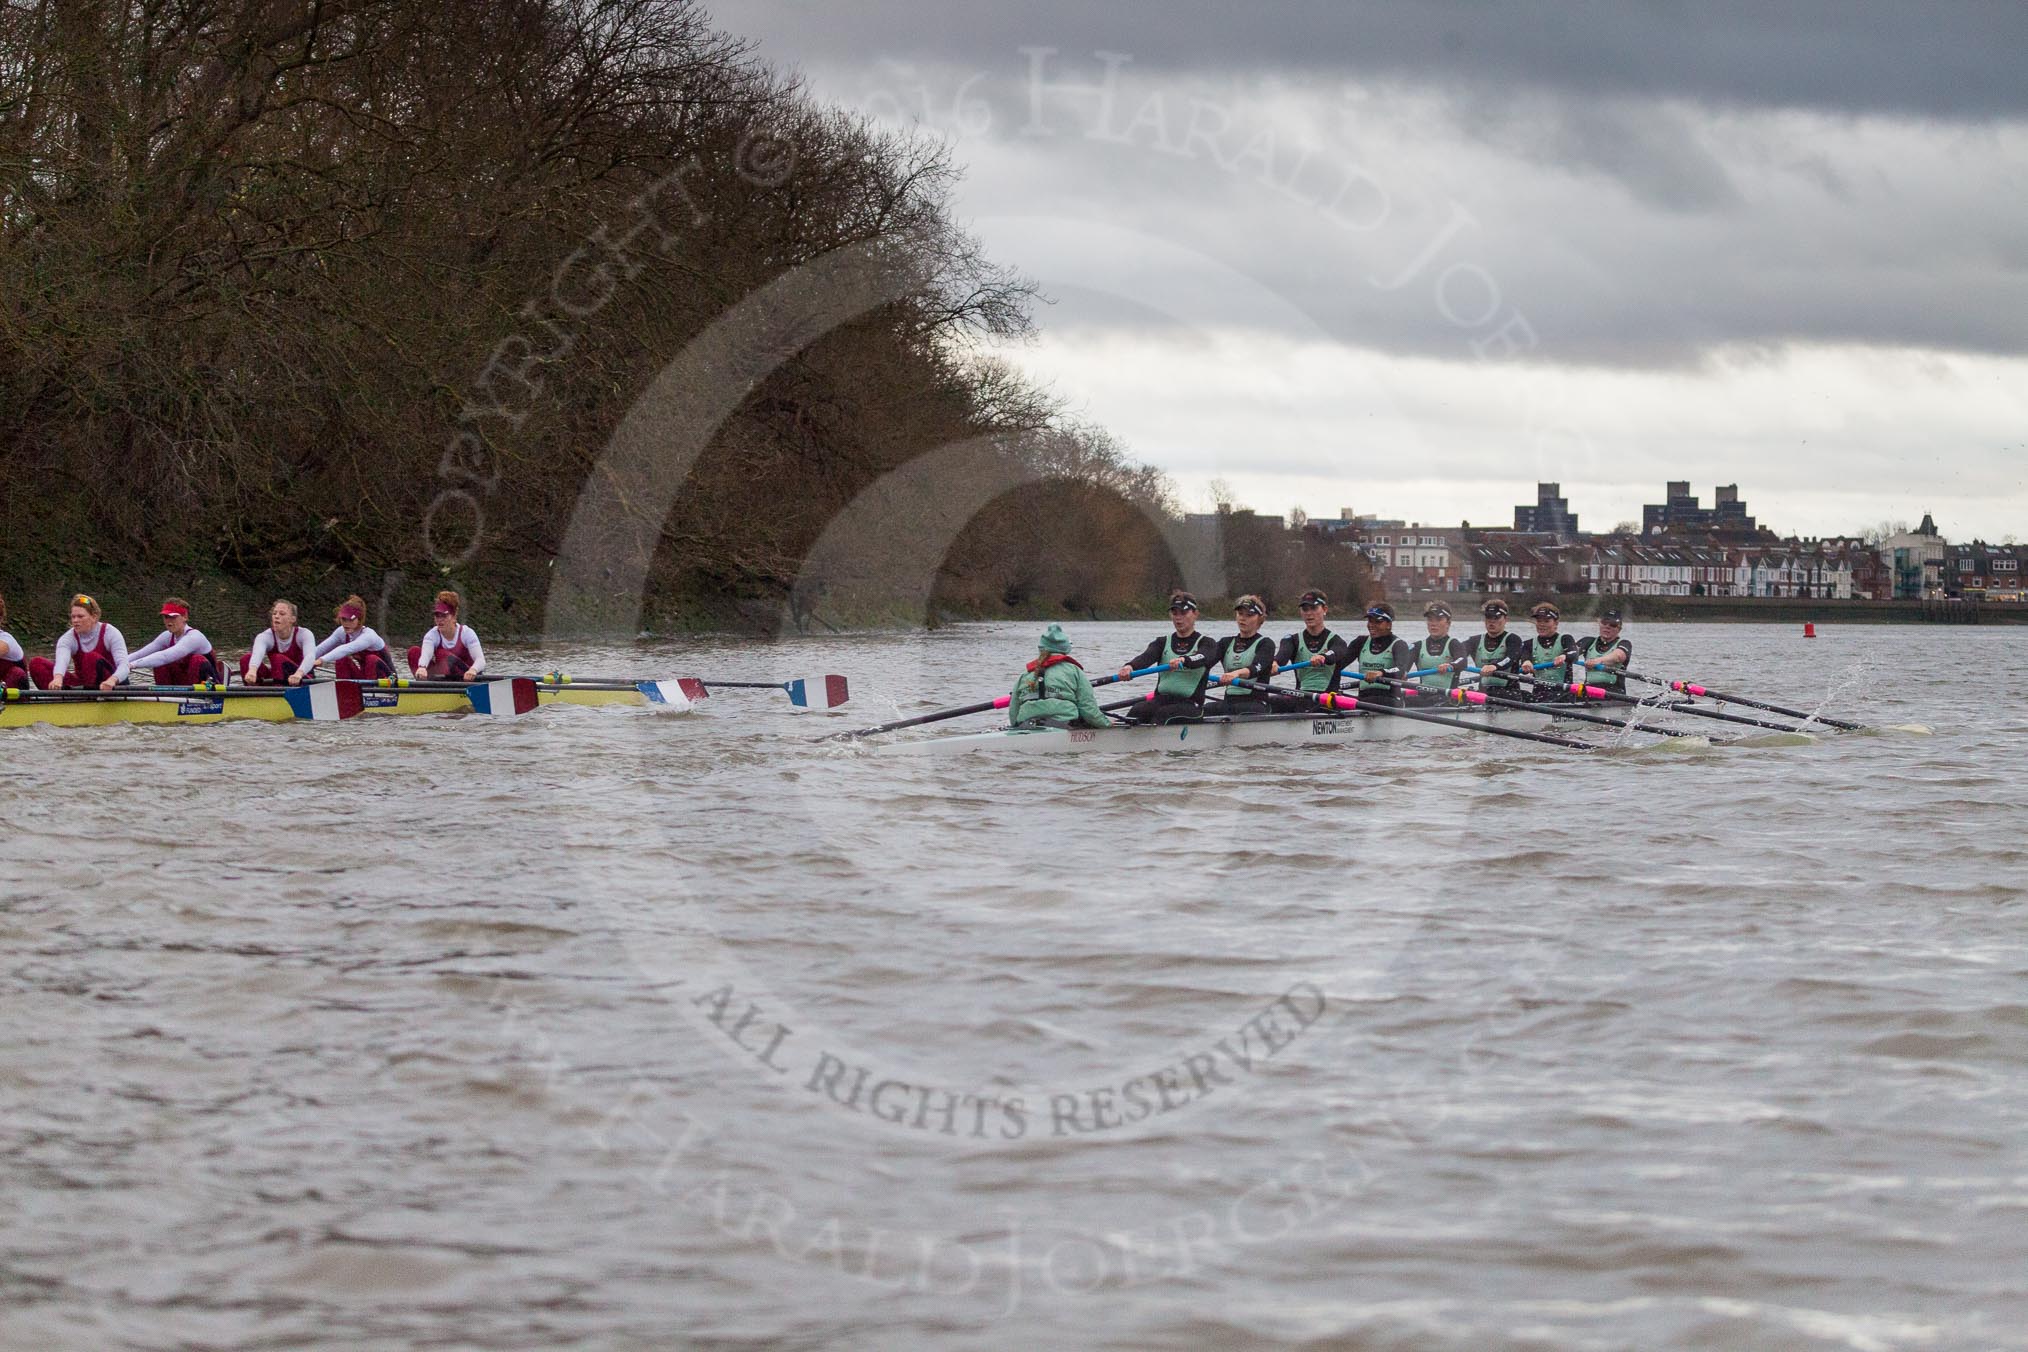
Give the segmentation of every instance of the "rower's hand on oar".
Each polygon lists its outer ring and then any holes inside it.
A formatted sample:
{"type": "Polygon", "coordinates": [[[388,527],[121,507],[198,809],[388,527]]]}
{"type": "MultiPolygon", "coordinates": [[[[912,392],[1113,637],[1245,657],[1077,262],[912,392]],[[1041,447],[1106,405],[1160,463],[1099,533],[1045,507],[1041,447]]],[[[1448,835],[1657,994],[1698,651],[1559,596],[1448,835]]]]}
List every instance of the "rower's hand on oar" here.
{"type": "Polygon", "coordinates": [[[1133,669],[1130,664],[1122,664],[1116,675],[1116,680],[1125,681],[1131,678],[1133,669]]]}
{"type": "Polygon", "coordinates": [[[101,683],[99,687],[101,691],[111,691],[116,688],[117,682],[114,677],[109,676],[101,683]]]}

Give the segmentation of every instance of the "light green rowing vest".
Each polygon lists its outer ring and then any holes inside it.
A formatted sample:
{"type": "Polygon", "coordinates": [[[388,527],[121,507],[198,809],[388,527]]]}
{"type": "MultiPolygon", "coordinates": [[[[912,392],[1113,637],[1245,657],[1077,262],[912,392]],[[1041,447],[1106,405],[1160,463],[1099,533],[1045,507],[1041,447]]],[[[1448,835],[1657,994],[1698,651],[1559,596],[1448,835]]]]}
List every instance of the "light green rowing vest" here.
{"type": "Polygon", "coordinates": [[[1242,648],[1235,639],[1235,643],[1228,647],[1227,654],[1223,661],[1223,671],[1230,672],[1243,669],[1252,665],[1254,654],[1261,644],[1271,642],[1265,634],[1257,634],[1253,642],[1242,648]]]}
{"type": "Polygon", "coordinates": [[[1599,667],[1591,664],[1617,649],[1618,641],[1605,645],[1597,636],[1581,642],[1578,651],[1587,668],[1586,679],[1588,684],[1615,691],[1622,687],[1624,678],[1619,667],[1599,667]]]}
{"type": "MultiPolygon", "coordinates": [[[[1202,675],[1201,669],[1181,669],[1164,673],[1158,680],[1155,693],[1165,697],[1189,699],[1197,695],[1202,675]]],[[[1188,655],[1176,649],[1174,633],[1164,639],[1163,657],[1165,662],[1172,662],[1188,655]]],[[[1194,647],[1197,639],[1194,633],[1190,641],[1194,647]]]]}
{"type": "MultiPolygon", "coordinates": [[[[1321,693],[1331,689],[1335,681],[1336,673],[1331,665],[1313,667],[1306,665],[1300,667],[1297,682],[1298,689],[1313,693],[1321,693]]],[[[1313,655],[1305,646],[1306,632],[1299,632],[1293,645],[1295,660],[1306,663],[1309,657],[1313,655]]],[[[1337,640],[1335,633],[1327,628],[1320,636],[1321,651],[1328,651],[1337,640]]]]}
{"type": "MultiPolygon", "coordinates": [[[[1427,639],[1413,647],[1414,668],[1419,670],[1435,667],[1449,661],[1449,639],[1445,640],[1443,651],[1432,650],[1427,639]]],[[[1456,685],[1460,673],[1454,668],[1450,673],[1440,673],[1433,671],[1416,679],[1418,688],[1425,692],[1446,693],[1456,685]]]]}
{"type": "MultiPolygon", "coordinates": [[[[1567,665],[1563,667],[1549,667],[1533,673],[1535,681],[1540,685],[1559,689],[1568,686],[1570,670],[1567,665]]],[[[1544,644],[1539,638],[1530,640],[1532,655],[1531,661],[1536,664],[1547,663],[1564,654],[1561,644],[1544,644]]]]}
{"type": "MultiPolygon", "coordinates": [[[[1474,664],[1483,670],[1493,662],[1505,657],[1506,634],[1502,633],[1498,647],[1489,647],[1487,643],[1488,635],[1482,634],[1474,651],[1474,664]]],[[[1481,690],[1487,693],[1495,693],[1511,689],[1514,683],[1503,676],[1484,676],[1480,683],[1481,690]]]]}
{"type": "Polygon", "coordinates": [[[1390,637],[1386,653],[1375,653],[1369,637],[1357,660],[1357,668],[1360,674],[1360,690],[1372,689],[1381,690],[1392,689],[1375,674],[1386,670],[1394,641],[1390,637]]]}

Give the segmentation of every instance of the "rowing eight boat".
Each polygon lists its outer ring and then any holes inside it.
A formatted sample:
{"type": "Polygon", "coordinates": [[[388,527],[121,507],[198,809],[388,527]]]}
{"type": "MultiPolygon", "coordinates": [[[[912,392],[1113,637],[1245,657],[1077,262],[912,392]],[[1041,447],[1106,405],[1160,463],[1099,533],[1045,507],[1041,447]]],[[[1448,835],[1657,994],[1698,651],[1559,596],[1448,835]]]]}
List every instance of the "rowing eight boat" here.
{"type": "Polygon", "coordinates": [[[875,748],[882,755],[945,756],[981,751],[1028,755],[1137,750],[1188,750],[1275,745],[1321,745],[1355,741],[1390,741],[1488,727],[1538,731],[1555,717],[1549,710],[1482,710],[1412,719],[1364,712],[1322,717],[1299,713],[1241,717],[1209,716],[1200,721],[1153,725],[1115,725],[1105,728],[1005,728],[980,734],[954,735],[888,743],[875,748]]]}
{"type": "MultiPolygon", "coordinates": [[[[238,719],[285,722],[299,717],[282,689],[247,689],[235,686],[230,692],[175,691],[156,694],[145,687],[120,692],[116,698],[80,698],[73,692],[56,692],[45,698],[13,691],[0,707],[0,728],[39,724],[71,727],[128,724],[206,724],[238,719]]],[[[673,683],[643,682],[641,686],[618,689],[585,688],[564,683],[535,682],[539,704],[562,703],[581,706],[658,705],[670,712],[687,712],[693,704],[681,694],[660,689],[673,683]]],[[[415,715],[469,712],[473,708],[471,698],[459,690],[417,690],[361,686],[362,713],[415,715]]]]}

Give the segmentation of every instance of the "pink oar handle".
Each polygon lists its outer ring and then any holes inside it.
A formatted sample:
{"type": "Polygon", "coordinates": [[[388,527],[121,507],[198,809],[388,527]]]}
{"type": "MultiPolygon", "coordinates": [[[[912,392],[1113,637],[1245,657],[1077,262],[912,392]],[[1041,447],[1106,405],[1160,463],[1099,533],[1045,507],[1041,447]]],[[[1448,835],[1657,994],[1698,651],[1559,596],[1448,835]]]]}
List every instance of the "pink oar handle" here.
{"type": "Polygon", "coordinates": [[[1484,705],[1487,701],[1487,697],[1483,692],[1458,688],[1450,693],[1456,702],[1484,705]]]}
{"type": "Polygon", "coordinates": [[[1011,702],[1011,695],[997,698],[992,704],[992,709],[1000,709],[1008,707],[1011,702]]]}
{"type": "Polygon", "coordinates": [[[1708,693],[1704,687],[1692,683],[1681,681],[1674,681],[1670,683],[1670,688],[1678,692],[1687,693],[1695,697],[1703,697],[1708,693]]]}

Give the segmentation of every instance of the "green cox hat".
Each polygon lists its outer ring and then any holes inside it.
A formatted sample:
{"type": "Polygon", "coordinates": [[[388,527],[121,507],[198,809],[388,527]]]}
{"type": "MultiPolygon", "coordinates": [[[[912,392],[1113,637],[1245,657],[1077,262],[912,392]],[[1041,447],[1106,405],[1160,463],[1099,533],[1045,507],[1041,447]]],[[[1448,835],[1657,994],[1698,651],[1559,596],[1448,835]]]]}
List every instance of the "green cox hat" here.
{"type": "Polygon", "coordinates": [[[1043,633],[1039,642],[1039,649],[1045,653],[1058,654],[1068,654],[1071,650],[1071,641],[1059,624],[1051,624],[1043,633]]]}

